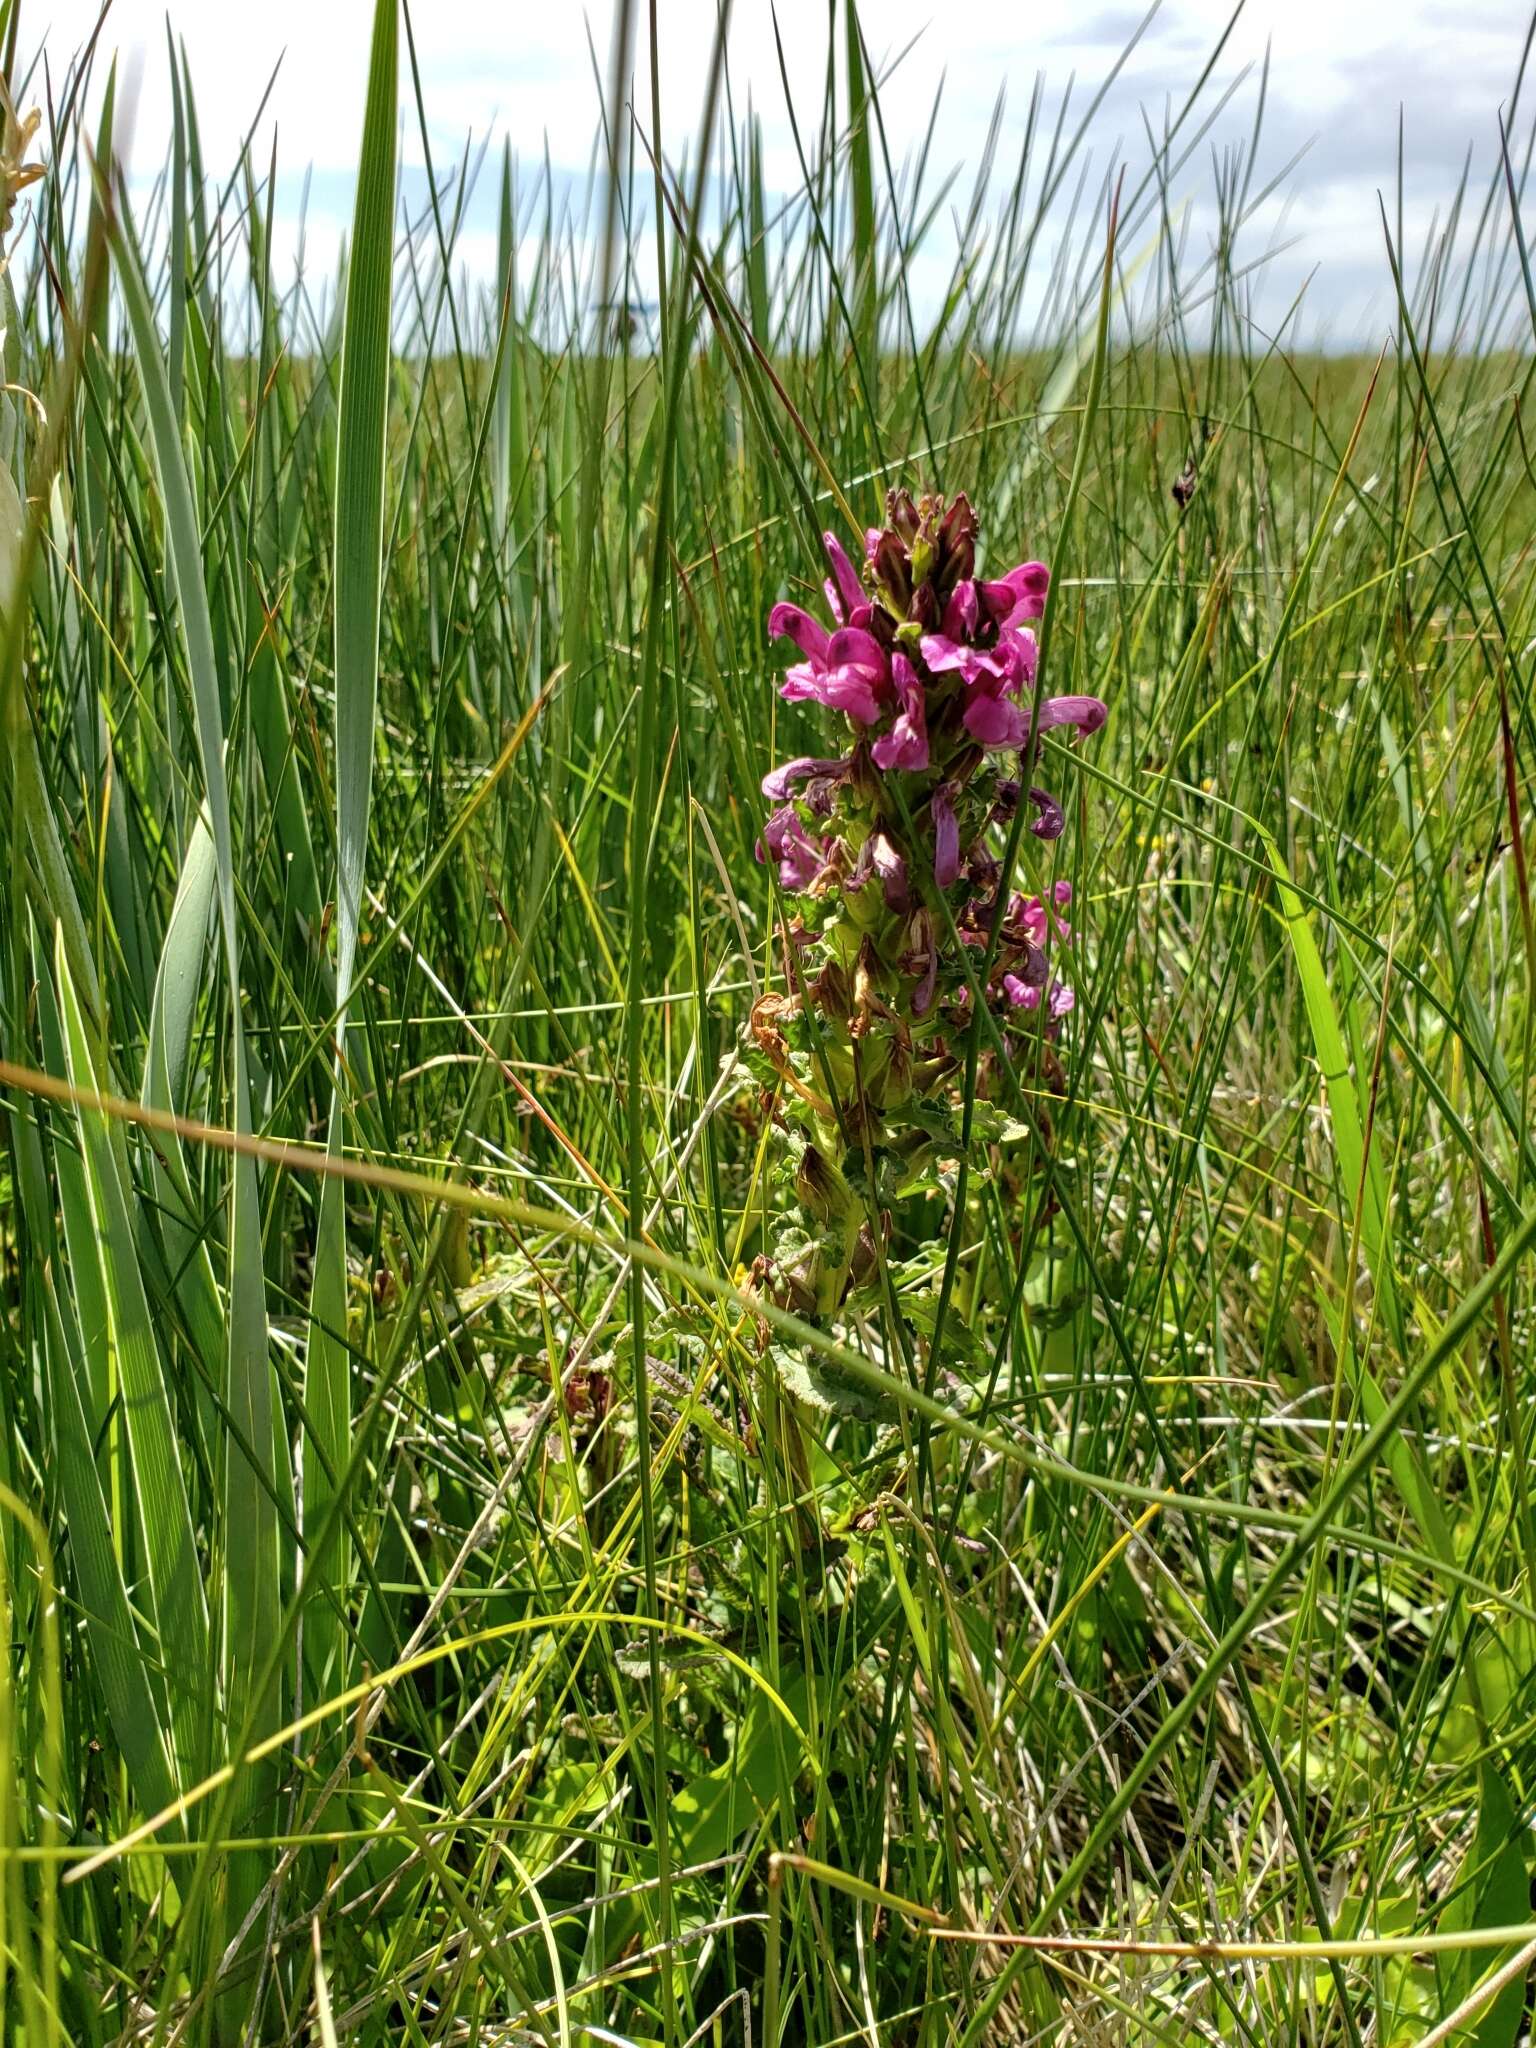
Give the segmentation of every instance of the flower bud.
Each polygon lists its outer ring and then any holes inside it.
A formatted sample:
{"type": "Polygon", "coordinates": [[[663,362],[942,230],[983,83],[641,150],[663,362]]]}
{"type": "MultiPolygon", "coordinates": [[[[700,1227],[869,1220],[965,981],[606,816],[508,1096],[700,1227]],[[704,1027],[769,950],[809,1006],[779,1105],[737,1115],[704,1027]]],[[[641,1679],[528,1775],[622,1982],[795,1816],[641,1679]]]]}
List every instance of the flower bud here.
{"type": "Polygon", "coordinates": [[[807,1143],[802,1152],[794,1183],[797,1198],[805,1210],[823,1224],[840,1223],[854,1212],[854,1200],[852,1191],[843,1175],[813,1143],[807,1143]]]}
{"type": "Polygon", "coordinates": [[[877,585],[885,596],[892,613],[900,620],[906,617],[912,594],[912,582],[906,551],[894,531],[886,529],[879,536],[871,560],[872,572],[877,585]]]}
{"type": "Polygon", "coordinates": [[[919,523],[918,512],[910,493],[905,487],[889,490],[887,496],[887,522],[902,543],[909,547],[916,535],[919,523]]]}

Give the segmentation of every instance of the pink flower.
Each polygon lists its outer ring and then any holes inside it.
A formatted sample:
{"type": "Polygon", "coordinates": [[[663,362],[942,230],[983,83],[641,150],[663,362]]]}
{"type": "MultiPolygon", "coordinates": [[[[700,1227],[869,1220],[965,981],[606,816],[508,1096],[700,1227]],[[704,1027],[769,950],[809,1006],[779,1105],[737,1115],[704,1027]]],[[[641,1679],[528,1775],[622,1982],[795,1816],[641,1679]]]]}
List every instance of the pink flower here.
{"type": "Polygon", "coordinates": [[[896,910],[904,909],[910,900],[905,860],[884,831],[876,831],[868,843],[874,870],[880,877],[885,900],[889,908],[896,910]]]}
{"type": "Polygon", "coordinates": [[[1048,940],[1048,925],[1045,907],[1037,896],[1025,898],[1016,893],[1010,905],[1010,922],[1017,924],[1030,944],[1038,949],[1043,949],[1048,940]]]}
{"type": "Polygon", "coordinates": [[[1039,730],[1074,724],[1085,737],[1101,729],[1107,719],[1107,706],[1097,697],[1086,695],[1073,695],[1047,699],[1040,709],[1039,730]]]}
{"type": "Polygon", "coordinates": [[[787,890],[803,890],[822,867],[822,851],[808,836],[793,804],[787,803],[774,811],[765,822],[762,837],[755,850],[760,861],[770,856],[778,861],[780,885],[787,890]]]}
{"type": "Polygon", "coordinates": [[[876,723],[890,691],[890,664],[884,649],[871,633],[860,627],[843,627],[828,637],[824,654],[789,669],[781,686],[782,697],[791,701],[812,699],[865,725],[876,723]]]}
{"type": "Polygon", "coordinates": [[[787,602],[778,602],[771,608],[768,618],[768,631],[771,638],[789,638],[811,662],[825,664],[829,637],[826,628],[803,608],[787,602]]]}
{"type": "Polygon", "coordinates": [[[993,649],[978,649],[946,632],[923,634],[920,643],[921,654],[930,671],[936,674],[957,671],[968,686],[974,686],[985,677],[995,678],[1005,686],[1014,680],[1015,651],[1001,641],[993,649]]]}
{"type": "MultiPolygon", "coordinates": [[[[963,715],[963,722],[973,738],[989,749],[1024,749],[1031,737],[1028,709],[985,688],[972,695],[963,715]]],[[[1095,697],[1080,695],[1049,698],[1041,705],[1036,732],[1073,724],[1085,736],[1102,728],[1108,713],[1104,704],[1095,697]]],[[[1057,835],[1040,829],[1048,818],[1048,812],[1035,828],[1043,838],[1057,835]]],[[[1034,649],[1033,635],[1017,635],[1034,649]]],[[[1032,800],[1045,793],[1031,791],[1032,800]]]]}
{"type": "Polygon", "coordinates": [[[847,772],[850,762],[846,757],[823,758],[813,757],[798,757],[772,770],[762,779],[761,788],[764,795],[777,802],[787,799],[797,784],[823,778],[838,779],[847,772]]]}
{"type": "Polygon", "coordinates": [[[975,638],[980,610],[977,587],[974,581],[967,580],[957,584],[946,603],[942,623],[942,634],[955,640],[975,638]]]}
{"type": "Polygon", "coordinates": [[[1020,705],[1008,698],[978,690],[971,697],[963,713],[964,726],[973,739],[989,750],[1017,750],[1025,747],[1029,734],[1029,717],[1020,705]]]}
{"type": "Polygon", "coordinates": [[[953,801],[956,789],[952,783],[942,783],[935,791],[930,802],[930,813],[935,839],[934,870],[935,882],[940,889],[947,889],[957,880],[960,868],[959,827],[953,801]]]}
{"type": "Polygon", "coordinates": [[[977,587],[981,613],[999,627],[1016,628],[1043,615],[1049,583],[1049,571],[1041,563],[1025,563],[1010,571],[1003,578],[979,583],[977,587]]]}
{"type": "Polygon", "coordinates": [[[1046,791],[1037,787],[1031,787],[1028,792],[1029,799],[1040,814],[1031,822],[1029,829],[1033,835],[1048,840],[1060,837],[1065,829],[1064,813],[1058,801],[1046,791]]]}
{"type": "MultiPolygon", "coordinates": [[[[1071,942],[1071,927],[1065,920],[1052,914],[1039,896],[1025,897],[1016,891],[1009,903],[1007,923],[1020,931],[1029,945],[1043,952],[1052,934],[1063,943],[1071,942]]],[[[1055,900],[1059,904],[1066,900],[1057,894],[1055,900]]],[[[1070,898],[1070,885],[1064,885],[1070,898]]]]}
{"type": "Polygon", "coordinates": [[[1075,992],[1069,985],[1058,982],[1052,986],[1049,1001],[1050,1016],[1056,1020],[1075,1009],[1075,992]]]}
{"type": "Polygon", "coordinates": [[[1041,989],[1024,981],[1012,972],[1002,975],[1002,988],[1012,1006],[1033,1010],[1039,1006],[1041,989]]]}
{"type": "Polygon", "coordinates": [[[830,531],[821,536],[832,570],[832,575],[823,585],[833,616],[843,625],[866,625],[872,608],[855,569],[843,548],[830,531]]]}
{"type": "Polygon", "coordinates": [[[892,656],[892,674],[899,710],[891,731],[874,742],[871,750],[876,766],[885,771],[923,772],[929,765],[929,749],[926,728],[924,690],[907,656],[898,651],[892,656]]]}
{"type": "Polygon", "coordinates": [[[1014,599],[1013,609],[1003,623],[1012,626],[1043,616],[1050,582],[1050,571],[1044,563],[1027,562],[1017,566],[1000,579],[1003,586],[1010,590],[1014,599]]]}
{"type": "Polygon", "coordinates": [[[1038,665],[1038,641],[1032,630],[1005,624],[999,634],[999,647],[1007,650],[1010,662],[1013,687],[1033,685],[1038,665]]]}

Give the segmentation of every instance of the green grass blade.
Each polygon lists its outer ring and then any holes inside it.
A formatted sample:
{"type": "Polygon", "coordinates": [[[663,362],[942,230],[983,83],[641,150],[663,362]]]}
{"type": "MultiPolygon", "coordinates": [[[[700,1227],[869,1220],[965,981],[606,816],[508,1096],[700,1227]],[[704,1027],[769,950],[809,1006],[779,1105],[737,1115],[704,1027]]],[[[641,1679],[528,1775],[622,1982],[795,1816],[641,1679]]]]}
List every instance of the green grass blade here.
{"type": "MultiPolygon", "coordinates": [[[[1351,1212],[1340,1218],[1347,1243],[1357,1231],[1360,1248],[1382,1304],[1383,1318],[1400,1350],[1406,1338],[1393,1267],[1385,1178],[1376,1144],[1366,1145],[1366,1116],[1361,1097],[1367,1077],[1355,1079],[1324,966],[1304,907],[1294,890],[1278,848],[1267,834],[1261,834],[1274,873],[1285,929],[1294,957],[1329,1109],[1342,1195],[1351,1212]]],[[[1393,1437],[1385,1453],[1394,1481],[1424,1537],[1440,1556],[1455,1555],[1444,1514],[1419,1455],[1403,1437],[1393,1437]]],[[[1338,1327],[1339,1348],[1354,1378],[1366,1419],[1374,1426],[1388,1407],[1387,1397],[1359,1351],[1351,1326],[1351,1303],[1342,1303],[1338,1327]]]]}
{"type": "MultiPolygon", "coordinates": [[[[202,1689],[208,1665],[208,1617],[193,1524],[164,1370],[135,1245],[122,1130],[107,1118],[83,1108],[76,1115],[87,1189],[103,1278],[111,1352],[126,1437],[125,1490],[131,1499],[134,1528],[142,1543],[158,1655],[165,1671],[179,1781],[193,1783],[204,1767],[208,1730],[202,1689]]],[[[70,1082],[89,1097],[106,1086],[91,1055],[86,1025],[62,943],[56,943],[54,963],[70,1082]]]]}
{"type": "MultiPolygon", "coordinates": [[[[332,1157],[340,1156],[348,1081],[345,1004],[353,979],[367,850],[375,733],[384,533],[384,475],[391,347],[391,285],[396,175],[398,0],[379,0],[375,11],[343,330],[336,473],[335,588],[336,755],[338,876],[336,1065],[326,1144],[332,1157]]],[[[305,1402],[316,1455],[305,1461],[304,1526],[311,1535],[327,1521],[334,1475],[347,1461],[350,1432],[350,1362],[347,1345],[347,1290],[344,1191],[340,1180],[329,1179],[320,1196],[305,1375],[305,1402]]],[[[333,1612],[317,1602],[310,1608],[310,1666],[323,1681],[337,1640],[333,1612]]],[[[337,1540],[324,1555],[311,1550],[305,1569],[346,1582],[345,1546],[337,1540]]]]}
{"type": "MultiPolygon", "coordinates": [[[[224,1708],[232,1736],[269,1726],[278,1709],[278,1688],[253,1698],[252,1682],[277,1631],[280,1606],[277,1421],[268,1347],[258,1182],[254,1160],[242,1155],[231,1164],[229,1200],[227,1344],[224,1401],[235,1432],[224,1451],[222,1587],[224,1708]]],[[[126,212],[126,194],[120,194],[112,232],[114,254],[146,406],[155,467],[163,500],[170,580],[176,601],[176,628],[193,700],[197,739],[215,860],[217,908],[230,1001],[233,1123],[238,1132],[252,1129],[242,1007],[235,860],[225,759],[224,711],[204,574],[201,541],[151,297],[126,212]]]]}

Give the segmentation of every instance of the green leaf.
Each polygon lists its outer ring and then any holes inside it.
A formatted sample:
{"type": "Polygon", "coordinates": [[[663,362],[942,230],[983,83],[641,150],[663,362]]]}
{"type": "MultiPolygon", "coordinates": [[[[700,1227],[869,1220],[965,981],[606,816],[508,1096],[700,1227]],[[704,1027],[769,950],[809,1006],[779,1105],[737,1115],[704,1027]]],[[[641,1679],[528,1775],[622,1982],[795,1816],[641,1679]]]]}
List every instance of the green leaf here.
{"type": "MultiPolygon", "coordinates": [[[[162,949],[154,987],[141,1100],[147,1107],[182,1115],[190,1113],[189,1074],[192,1037],[203,988],[215,878],[213,847],[205,816],[200,814],[194,823],[162,949]]],[[[166,1259],[183,1312],[206,1369],[216,1382],[228,1338],[204,1226],[198,1215],[179,1140],[169,1133],[160,1135],[149,1151],[166,1259]]]]}
{"type": "MultiPolygon", "coordinates": [[[[1277,846],[1260,828],[1276,883],[1284,925],[1291,944],[1330,1113],[1343,1199],[1358,1203],[1358,1216],[1341,1219],[1347,1232],[1353,1222],[1358,1229],[1362,1258],[1374,1281],[1387,1327],[1400,1353],[1404,1348],[1405,1330],[1394,1277],[1385,1178],[1374,1141],[1367,1153],[1362,1105],[1324,967],[1304,905],[1293,887],[1277,846]]],[[[1417,1450],[1396,1434],[1383,1452],[1394,1481],[1423,1534],[1441,1558],[1453,1559],[1454,1547],[1448,1524],[1417,1450]]],[[[1339,1352],[1348,1363],[1365,1416],[1374,1425],[1387,1406],[1387,1398],[1354,1341],[1345,1304],[1336,1331],[1339,1352]]]]}
{"type": "MultiPolygon", "coordinates": [[[[1529,1919],[1531,1899],[1530,1878],[1520,1844],[1527,1833],[1501,1774],[1490,1764],[1481,1773],[1477,1827],[1456,1892],[1441,1915],[1440,1928],[1448,1933],[1517,1925],[1529,1919]]],[[[1464,2048],[1512,2048],[1524,2015],[1526,1983],[1522,1975],[1511,1980],[1452,2038],[1464,2048]]],[[[1444,1974],[1443,2010],[1450,2011],[1470,1996],[1478,1982],[1499,1969],[1514,1951],[1468,1951],[1456,1957],[1444,1974]]]]}
{"type": "MultiPolygon", "coordinates": [[[[145,1561],[149,1606],[167,1682],[177,1764],[184,1784],[199,1775],[204,1753],[208,1618],[193,1523],[181,1467],[178,1441],[153,1318],[138,1264],[121,1128],[100,1113],[81,1106],[76,1115],[89,1204],[104,1285],[110,1353],[127,1441],[128,1487],[145,1561]]],[[[69,1079],[86,1097],[102,1092],[104,1083],[92,1059],[82,1012],[61,938],[55,945],[55,963],[69,1079]]]]}
{"type": "Polygon", "coordinates": [[[878,365],[879,244],[875,210],[871,131],[873,111],[865,74],[856,0],[845,0],[849,167],[852,199],[852,244],[855,278],[853,312],[855,344],[865,364],[866,376],[873,379],[878,365]]]}
{"type": "MultiPolygon", "coordinates": [[[[384,517],[384,468],[390,368],[390,297],[396,174],[397,0],[377,0],[345,305],[337,452],[335,558],[336,775],[338,848],[336,1061],[327,1135],[327,1156],[340,1158],[343,1139],[346,1007],[354,970],[367,845],[376,707],[384,517]]],[[[341,1538],[329,1533],[335,1479],[350,1448],[350,1364],[348,1352],[344,1183],[333,1175],[324,1181],[320,1196],[305,1375],[305,1405],[315,1454],[305,1462],[304,1517],[308,1576],[346,1580],[346,1554],[341,1538]]],[[[321,1683],[340,1642],[334,1611],[315,1601],[307,1619],[307,1646],[312,1668],[321,1683]]]]}
{"type": "Polygon", "coordinates": [[[835,1359],[774,1347],[773,1354],[783,1385],[799,1399],[829,1415],[838,1415],[865,1422],[895,1422],[901,1413],[899,1400],[842,1370],[835,1359]]]}
{"type": "MultiPolygon", "coordinates": [[[[177,1783],[170,1756],[165,1690],[156,1649],[145,1645],[128,1600],[95,1448],[107,1413],[109,1334],[98,1242],[91,1220],[82,1154],[73,1143],[52,1147],[52,1161],[69,1252],[67,1292],[59,1293],[56,1244],[39,1126],[27,1120],[16,1127],[20,1160],[19,1188],[28,1226],[37,1245],[55,1247],[38,1274],[43,1312],[40,1348],[53,1434],[55,1467],[67,1531],[67,1553],[96,1675],[133,1790],[148,1811],[160,1810],[173,1799],[177,1783]]],[[[69,1071],[52,979],[33,939],[34,979],[45,1070],[66,1079],[69,1071]]]]}
{"type": "MultiPolygon", "coordinates": [[[[278,1631],[281,1602],[274,1399],[267,1333],[258,1184],[254,1158],[241,1152],[232,1158],[229,1214],[227,1350],[224,1400],[236,1434],[224,1455],[223,1659],[225,1708],[233,1743],[273,1725],[280,1708],[277,1684],[259,1685],[278,1631]]],[[[216,892],[230,998],[234,1126],[239,1135],[252,1131],[242,1011],[233,839],[224,758],[223,708],[202,562],[200,526],[193,503],[152,300],[129,221],[126,191],[121,191],[110,228],[124,304],[144,392],[154,458],[163,500],[169,571],[177,605],[177,630],[191,690],[216,870],[216,892]]]]}

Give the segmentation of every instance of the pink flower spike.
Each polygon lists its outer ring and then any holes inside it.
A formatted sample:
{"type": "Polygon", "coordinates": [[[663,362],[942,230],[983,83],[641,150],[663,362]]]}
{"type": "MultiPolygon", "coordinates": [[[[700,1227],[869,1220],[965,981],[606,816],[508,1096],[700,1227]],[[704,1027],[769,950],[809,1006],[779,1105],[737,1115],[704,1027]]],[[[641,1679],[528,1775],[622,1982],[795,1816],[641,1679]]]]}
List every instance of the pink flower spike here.
{"type": "Polygon", "coordinates": [[[955,785],[943,782],[935,791],[930,802],[930,812],[935,838],[934,875],[936,884],[941,890],[949,888],[958,878],[960,867],[959,827],[953,801],[955,785]]]}
{"type": "Polygon", "coordinates": [[[800,606],[780,601],[771,608],[768,618],[768,630],[770,638],[789,638],[813,664],[825,662],[829,637],[826,629],[800,606]]]}

